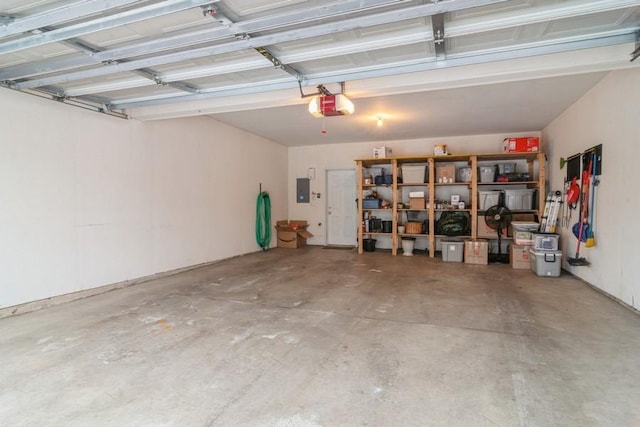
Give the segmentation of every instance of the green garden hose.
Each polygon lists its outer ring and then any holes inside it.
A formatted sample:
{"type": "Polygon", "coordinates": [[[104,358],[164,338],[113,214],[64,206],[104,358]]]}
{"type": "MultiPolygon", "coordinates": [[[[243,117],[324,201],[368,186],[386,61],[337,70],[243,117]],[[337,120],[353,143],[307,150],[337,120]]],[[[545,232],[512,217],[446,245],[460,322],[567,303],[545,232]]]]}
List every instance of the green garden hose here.
{"type": "Polygon", "coordinates": [[[271,205],[269,196],[267,192],[261,192],[257,198],[256,213],[256,240],[259,246],[265,251],[269,248],[271,239],[271,205]]]}

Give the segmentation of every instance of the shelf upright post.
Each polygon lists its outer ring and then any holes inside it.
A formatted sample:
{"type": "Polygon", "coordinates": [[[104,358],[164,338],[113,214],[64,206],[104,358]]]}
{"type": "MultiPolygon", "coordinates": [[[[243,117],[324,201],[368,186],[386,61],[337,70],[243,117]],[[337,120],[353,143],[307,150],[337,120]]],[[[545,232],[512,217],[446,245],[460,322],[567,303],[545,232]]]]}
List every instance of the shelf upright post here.
{"type": "Polygon", "coordinates": [[[477,156],[475,155],[470,156],[471,178],[471,204],[470,208],[471,220],[471,235],[473,241],[477,238],[478,216],[478,190],[477,183],[478,173],[477,156]]]}
{"type": "Polygon", "coordinates": [[[397,162],[396,158],[391,160],[392,168],[392,175],[393,179],[392,184],[392,218],[391,216],[392,224],[392,254],[393,256],[397,255],[398,242],[397,241],[397,205],[398,173],[397,162]]]}
{"type": "Polygon", "coordinates": [[[363,230],[362,223],[364,219],[363,216],[363,202],[364,204],[363,195],[363,163],[360,159],[357,162],[357,168],[358,192],[357,196],[358,216],[359,220],[357,226],[358,226],[358,230],[357,234],[358,238],[358,254],[363,254],[363,230]]]}
{"type": "Polygon", "coordinates": [[[429,203],[428,213],[429,231],[428,241],[429,245],[429,257],[434,259],[435,253],[435,160],[432,156],[427,158],[428,166],[428,173],[429,203]]]}
{"type": "MultiPolygon", "coordinates": [[[[542,213],[544,209],[546,198],[546,156],[543,152],[539,152],[537,156],[538,168],[538,201],[537,210],[538,218],[542,219],[542,213]]],[[[533,172],[534,166],[532,160],[529,165],[531,172],[531,177],[534,177],[533,172]]]]}

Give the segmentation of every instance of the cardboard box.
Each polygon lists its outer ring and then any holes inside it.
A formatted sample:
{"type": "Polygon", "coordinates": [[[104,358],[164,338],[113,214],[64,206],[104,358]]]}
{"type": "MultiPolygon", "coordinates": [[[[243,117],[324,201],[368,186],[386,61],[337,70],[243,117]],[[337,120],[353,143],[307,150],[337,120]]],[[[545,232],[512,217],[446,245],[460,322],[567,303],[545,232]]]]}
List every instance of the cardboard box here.
{"type": "Polygon", "coordinates": [[[378,146],[380,147],[375,147],[373,150],[373,157],[376,158],[383,158],[390,157],[392,154],[392,150],[390,147],[382,146],[378,146]]]}
{"type": "Polygon", "coordinates": [[[539,137],[524,137],[522,138],[505,138],[503,141],[503,151],[511,153],[534,152],[540,151],[539,142],[539,137]]]}
{"type": "Polygon", "coordinates": [[[464,247],[464,262],[467,264],[471,264],[488,265],[488,241],[484,240],[466,240],[464,247]]]}
{"type": "Polygon", "coordinates": [[[309,232],[307,231],[308,225],[307,221],[295,220],[281,220],[277,222],[275,227],[277,231],[277,246],[283,248],[297,248],[306,246],[306,239],[314,236],[309,232]]]}
{"type": "Polygon", "coordinates": [[[420,198],[417,198],[413,197],[409,199],[409,209],[418,209],[422,210],[425,209],[426,203],[425,204],[425,199],[424,197],[420,198]]]}
{"type": "MultiPolygon", "coordinates": [[[[487,225],[485,220],[485,216],[481,214],[478,214],[477,219],[477,231],[476,236],[480,238],[486,238],[497,239],[497,230],[492,229],[487,225]]],[[[503,229],[503,237],[507,237],[505,235],[506,230],[503,229]]]]}
{"type": "Polygon", "coordinates": [[[530,246],[518,245],[511,244],[510,247],[510,264],[513,269],[530,269],[530,246]]]}
{"type": "Polygon", "coordinates": [[[435,169],[435,179],[436,183],[451,183],[455,182],[456,176],[456,171],[455,164],[452,163],[450,164],[437,165],[435,169]]]}

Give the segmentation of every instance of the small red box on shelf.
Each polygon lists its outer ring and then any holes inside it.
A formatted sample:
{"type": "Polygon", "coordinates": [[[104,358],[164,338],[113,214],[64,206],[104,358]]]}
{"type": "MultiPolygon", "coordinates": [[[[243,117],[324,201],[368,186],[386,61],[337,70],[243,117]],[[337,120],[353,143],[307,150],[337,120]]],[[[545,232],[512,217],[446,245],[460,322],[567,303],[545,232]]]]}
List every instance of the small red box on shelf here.
{"type": "Polygon", "coordinates": [[[537,152],[540,151],[539,142],[539,137],[522,137],[520,138],[505,138],[503,142],[503,151],[510,153],[537,152]]]}

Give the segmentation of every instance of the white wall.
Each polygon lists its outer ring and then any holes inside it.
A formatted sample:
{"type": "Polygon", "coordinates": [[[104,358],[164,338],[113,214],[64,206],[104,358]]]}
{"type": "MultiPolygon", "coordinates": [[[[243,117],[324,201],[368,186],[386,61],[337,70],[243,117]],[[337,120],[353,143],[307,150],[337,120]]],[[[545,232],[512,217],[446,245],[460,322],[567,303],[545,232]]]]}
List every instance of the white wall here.
{"type": "MultiPolygon", "coordinates": [[[[290,147],[289,152],[289,219],[309,220],[310,226],[309,231],[314,234],[313,238],[308,239],[308,244],[317,245],[326,245],[326,170],[333,169],[355,169],[355,158],[371,158],[373,154],[373,148],[382,145],[388,146],[392,148],[394,156],[405,156],[433,154],[433,147],[437,144],[446,144],[449,152],[455,154],[482,153],[492,153],[501,152],[503,139],[507,137],[522,136],[541,136],[538,130],[533,132],[466,136],[395,141],[324,145],[305,147],[290,147]],[[316,179],[311,181],[311,191],[322,194],[322,199],[312,199],[311,203],[296,203],[296,178],[306,178],[308,168],[316,168],[316,179]]],[[[332,118],[337,120],[349,118],[332,118]]]]}
{"type": "Polygon", "coordinates": [[[566,256],[575,257],[577,240],[569,230],[562,230],[562,244],[565,256],[563,261],[564,267],[587,282],[601,289],[635,308],[640,308],[640,268],[635,264],[640,254],[638,247],[640,236],[640,192],[637,187],[639,182],[640,140],[640,69],[611,72],[591,90],[543,130],[543,137],[550,146],[550,181],[553,189],[561,189],[566,171],[559,168],[559,158],[573,155],[598,144],[603,144],[603,154],[601,182],[597,188],[596,227],[596,246],[592,248],[581,247],[580,255],[591,262],[591,267],[572,267],[566,264],[566,256]]]}
{"type": "Polygon", "coordinates": [[[260,183],[270,192],[274,219],[287,216],[287,148],[207,118],[194,118],[142,123],[115,118],[4,89],[0,89],[0,296],[0,308],[132,279],[259,250],[254,233],[256,199],[260,183]]]}

